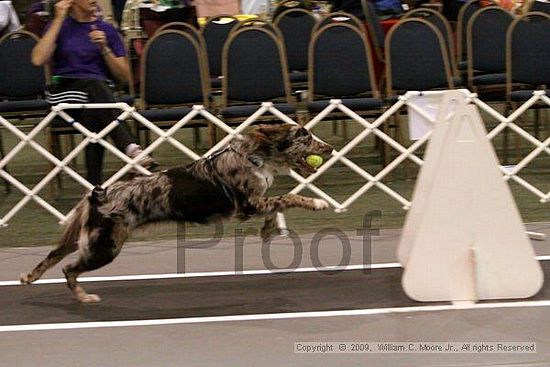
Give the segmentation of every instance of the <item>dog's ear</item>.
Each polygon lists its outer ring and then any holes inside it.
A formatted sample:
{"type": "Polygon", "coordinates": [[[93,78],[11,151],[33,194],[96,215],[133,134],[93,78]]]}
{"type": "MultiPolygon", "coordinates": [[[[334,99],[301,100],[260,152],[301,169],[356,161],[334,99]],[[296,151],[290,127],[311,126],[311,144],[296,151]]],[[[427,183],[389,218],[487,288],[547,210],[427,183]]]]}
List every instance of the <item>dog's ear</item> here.
{"type": "Polygon", "coordinates": [[[274,147],[278,151],[282,151],[286,149],[290,146],[291,142],[291,134],[291,130],[293,126],[288,124],[275,124],[271,125],[258,125],[252,134],[254,140],[258,145],[259,148],[266,148],[263,150],[269,150],[269,147],[274,147]]]}

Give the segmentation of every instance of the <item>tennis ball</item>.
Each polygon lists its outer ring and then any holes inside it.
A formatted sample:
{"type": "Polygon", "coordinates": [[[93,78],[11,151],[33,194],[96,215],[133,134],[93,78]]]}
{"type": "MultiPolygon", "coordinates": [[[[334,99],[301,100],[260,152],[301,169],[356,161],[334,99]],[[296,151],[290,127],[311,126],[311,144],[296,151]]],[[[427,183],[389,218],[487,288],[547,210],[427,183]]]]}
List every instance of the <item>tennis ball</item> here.
{"type": "Polygon", "coordinates": [[[322,157],[318,155],[308,155],[306,158],[306,163],[310,166],[314,168],[317,168],[323,164],[323,162],[324,162],[322,157]]]}

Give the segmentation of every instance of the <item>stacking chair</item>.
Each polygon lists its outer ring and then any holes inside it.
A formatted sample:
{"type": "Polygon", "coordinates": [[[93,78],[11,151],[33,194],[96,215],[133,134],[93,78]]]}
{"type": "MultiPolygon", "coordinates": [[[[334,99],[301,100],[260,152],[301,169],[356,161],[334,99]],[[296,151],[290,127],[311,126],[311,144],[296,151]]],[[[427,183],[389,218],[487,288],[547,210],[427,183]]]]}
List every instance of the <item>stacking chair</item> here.
{"type": "MultiPolygon", "coordinates": [[[[156,33],[149,41],[145,47],[141,67],[140,104],[139,113],[149,120],[162,128],[170,127],[192,110],[192,105],[203,105],[210,109],[208,66],[203,46],[194,36],[179,30],[167,29],[156,33]]],[[[185,126],[194,127],[202,127],[207,126],[209,130],[211,143],[215,143],[215,131],[212,124],[197,117],[197,121],[185,126]]],[[[147,128],[138,123],[138,129],[150,132],[147,128]]]]}
{"type": "Polygon", "coordinates": [[[322,27],[329,24],[338,23],[346,23],[351,25],[355,27],[362,32],[365,30],[364,24],[360,19],[353,15],[345,12],[337,11],[339,12],[333,12],[325,15],[324,17],[317,21],[312,30],[312,34],[322,27]]]}
{"type": "Polygon", "coordinates": [[[201,33],[205,41],[210,77],[211,88],[215,91],[221,89],[222,67],[222,53],[225,42],[232,29],[240,23],[236,17],[225,15],[218,15],[218,16],[210,18],[202,28],[201,33]]]}
{"type": "Polygon", "coordinates": [[[505,51],[506,35],[508,28],[513,21],[514,17],[511,13],[500,7],[496,6],[489,6],[491,7],[482,8],[475,12],[469,20],[467,28],[467,39],[468,85],[471,90],[479,94],[481,99],[487,102],[501,101],[505,101],[505,85],[506,81],[505,66],[505,51]]]}
{"type": "Polygon", "coordinates": [[[31,52],[39,39],[33,34],[26,31],[17,31],[4,35],[0,40],[0,112],[3,117],[10,116],[16,116],[22,118],[29,116],[35,116],[40,115],[45,111],[50,109],[43,97],[46,85],[47,68],[34,66],[31,62],[31,52]]]}
{"type": "MultiPolygon", "coordinates": [[[[508,29],[506,41],[506,89],[508,101],[512,109],[516,108],[518,104],[525,102],[531,97],[534,90],[541,89],[546,90],[546,94],[550,96],[550,47],[550,14],[539,12],[530,12],[514,20],[508,29]]],[[[542,103],[533,106],[536,110],[536,117],[534,127],[534,136],[539,138],[540,108],[548,108],[547,104],[542,103]]]]}
{"type": "Polygon", "coordinates": [[[283,36],[286,49],[287,60],[290,73],[290,80],[294,87],[298,88],[304,85],[307,81],[308,53],[308,49],[312,30],[317,20],[310,11],[300,8],[292,8],[282,12],[274,21],[275,26],[280,30],[283,36]]]}
{"type": "MultiPolygon", "coordinates": [[[[361,116],[369,116],[381,114],[384,105],[378,89],[374,71],[371,52],[367,43],[366,34],[351,24],[335,22],[327,24],[318,29],[313,35],[309,50],[309,82],[307,110],[309,114],[316,114],[324,110],[329,104],[331,99],[341,99],[343,104],[361,116]]],[[[346,115],[336,110],[331,114],[324,119],[336,120],[351,119],[346,115]]],[[[347,123],[343,121],[343,132],[345,137],[347,123]]],[[[335,132],[335,124],[332,128],[335,132]]]]}
{"type": "Polygon", "coordinates": [[[343,104],[357,112],[380,111],[383,105],[374,75],[372,64],[372,57],[366,39],[366,35],[351,25],[344,23],[332,23],[324,26],[317,30],[313,35],[309,51],[309,77],[308,100],[307,108],[309,113],[318,113],[328,106],[330,99],[337,98],[342,99],[343,104]]]}
{"type": "MultiPolygon", "coordinates": [[[[46,85],[47,68],[34,66],[31,62],[31,53],[39,38],[27,31],[18,31],[7,34],[0,38],[0,116],[9,120],[15,119],[20,120],[31,117],[45,116],[49,110],[49,106],[43,97],[46,85]]],[[[0,129],[0,159],[4,157],[3,143],[0,129]]],[[[9,192],[10,188],[6,181],[6,191],[9,192]]]]}
{"type": "MultiPolygon", "coordinates": [[[[222,61],[222,68],[224,77],[222,81],[221,116],[228,123],[243,120],[253,114],[260,107],[261,102],[268,101],[274,102],[274,107],[288,115],[294,115],[296,111],[292,99],[285,52],[280,36],[273,32],[269,28],[262,25],[250,25],[240,27],[232,31],[224,47],[222,61]]],[[[273,120],[273,115],[263,115],[260,120],[273,120]]]]}
{"type": "Polygon", "coordinates": [[[432,24],[423,19],[415,18],[407,18],[402,20],[390,30],[385,42],[386,60],[386,92],[391,102],[395,102],[397,93],[414,90],[421,91],[436,89],[451,89],[455,87],[452,78],[451,65],[448,56],[445,39],[439,30],[432,24]]]}
{"type": "Polygon", "coordinates": [[[533,1],[530,8],[529,7],[529,12],[542,12],[548,14],[550,14],[550,3],[548,2],[537,1],[533,1]]]}
{"type": "MultiPolygon", "coordinates": [[[[445,42],[451,67],[451,73],[453,77],[457,77],[457,70],[455,54],[455,50],[452,30],[449,22],[441,13],[433,9],[421,7],[410,11],[405,14],[403,18],[420,18],[429,22],[435,26],[444,37],[445,42]]],[[[454,80],[455,84],[459,84],[461,80],[454,80]]]]}
{"type": "Polygon", "coordinates": [[[480,9],[480,4],[479,0],[470,0],[461,7],[458,14],[457,24],[456,31],[457,67],[460,73],[464,75],[467,71],[467,46],[466,42],[467,38],[466,35],[467,25],[471,17],[476,11],[480,9]]]}
{"type": "MultiPolygon", "coordinates": [[[[451,89],[455,87],[453,81],[450,62],[445,40],[440,31],[432,23],[420,18],[407,18],[402,20],[389,31],[385,42],[386,62],[386,92],[388,101],[392,104],[396,102],[399,94],[409,91],[421,91],[445,89],[451,89]]],[[[399,114],[394,114],[398,138],[401,137],[401,124],[399,114]]]]}
{"type": "Polygon", "coordinates": [[[541,12],[530,12],[514,20],[508,30],[506,40],[506,74],[507,94],[511,102],[521,102],[525,101],[531,97],[533,90],[543,87],[550,88],[550,46],[550,14],[546,14],[541,12]],[[519,83],[520,85],[515,91],[513,87],[519,83]]]}

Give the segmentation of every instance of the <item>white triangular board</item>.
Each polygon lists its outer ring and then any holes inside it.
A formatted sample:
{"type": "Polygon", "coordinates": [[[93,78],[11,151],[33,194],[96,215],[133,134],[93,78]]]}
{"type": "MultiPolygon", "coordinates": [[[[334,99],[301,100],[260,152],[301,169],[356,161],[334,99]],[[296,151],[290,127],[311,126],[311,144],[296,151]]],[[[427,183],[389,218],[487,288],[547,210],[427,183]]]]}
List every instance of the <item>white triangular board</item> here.
{"type": "Polygon", "coordinates": [[[477,107],[461,104],[451,123],[436,123],[432,141],[429,146],[417,185],[426,184],[424,188],[416,187],[411,210],[408,216],[398,252],[404,260],[403,288],[410,297],[419,301],[473,301],[485,299],[527,298],[538,292],[542,286],[543,275],[509,188],[502,178],[497,158],[489,141],[477,107]]]}
{"type": "MultiPolygon", "coordinates": [[[[442,153],[448,143],[446,139],[450,139],[446,129],[441,128],[441,124],[449,125],[457,111],[465,104],[465,98],[463,93],[457,90],[445,92],[441,99],[440,107],[437,113],[436,121],[439,128],[433,130],[424,157],[424,163],[415,185],[413,196],[413,204],[409,210],[401,237],[400,245],[397,250],[397,258],[404,268],[407,263],[411,247],[414,242],[422,216],[431,188],[433,181],[433,175],[428,175],[422,174],[422,171],[437,171],[441,162],[438,158],[442,153]]],[[[423,95],[411,96],[411,102],[417,105],[424,105],[416,100],[423,100],[423,95]]]]}

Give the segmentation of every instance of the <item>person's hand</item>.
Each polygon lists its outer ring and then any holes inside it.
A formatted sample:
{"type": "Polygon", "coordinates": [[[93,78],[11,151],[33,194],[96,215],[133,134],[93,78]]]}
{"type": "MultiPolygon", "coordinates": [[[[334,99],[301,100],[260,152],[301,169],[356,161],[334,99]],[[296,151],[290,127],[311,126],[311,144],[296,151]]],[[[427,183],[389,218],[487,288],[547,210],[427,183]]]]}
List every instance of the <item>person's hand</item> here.
{"type": "Polygon", "coordinates": [[[105,33],[102,31],[97,29],[96,25],[92,25],[92,30],[89,34],[90,41],[98,45],[101,51],[103,51],[107,46],[107,41],[105,33]]]}
{"type": "Polygon", "coordinates": [[[74,0],[59,0],[55,5],[55,17],[59,19],[64,19],[67,15],[72,5],[74,0]]]}

